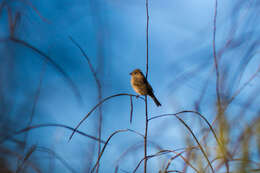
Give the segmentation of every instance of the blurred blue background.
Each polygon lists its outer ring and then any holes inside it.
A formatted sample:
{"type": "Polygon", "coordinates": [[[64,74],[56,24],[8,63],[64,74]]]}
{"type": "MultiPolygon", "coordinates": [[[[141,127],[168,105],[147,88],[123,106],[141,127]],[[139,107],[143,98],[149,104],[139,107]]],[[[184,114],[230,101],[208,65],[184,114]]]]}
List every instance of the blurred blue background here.
{"type": "MultiPolygon", "coordinates": [[[[17,0],[6,1],[2,0],[0,10],[0,40],[1,62],[0,66],[1,130],[3,136],[32,125],[51,123],[63,124],[74,128],[80,121],[99,101],[98,87],[88,64],[80,50],[69,38],[70,35],[82,48],[88,56],[100,82],[102,98],[121,93],[135,94],[130,85],[130,72],[137,67],[145,72],[146,62],[146,16],[145,1],[133,0],[129,1],[115,0],[80,0],[76,1],[62,0],[43,1],[17,0]],[[13,37],[24,42],[18,42],[9,38],[11,34],[10,23],[16,20],[13,37]],[[51,58],[51,62],[24,43],[30,44],[51,58]],[[54,61],[62,70],[53,65],[54,61]]],[[[188,1],[172,0],[159,1],[151,0],[149,4],[149,71],[148,80],[151,84],[158,99],[162,103],[162,107],[156,107],[152,100],[148,99],[149,117],[169,113],[175,113],[185,110],[198,110],[211,122],[216,118],[216,76],[214,67],[213,46],[213,32],[215,1],[190,0],[188,1]]],[[[239,129],[250,123],[257,115],[259,108],[258,102],[259,80],[258,74],[259,62],[259,1],[219,1],[218,5],[216,39],[216,49],[219,60],[220,76],[220,94],[223,102],[230,100],[234,94],[247,84],[226,110],[228,115],[227,119],[236,122],[237,128],[231,133],[235,138],[239,133],[239,129]],[[240,121],[235,121],[244,109],[249,116],[242,116],[240,121]],[[254,79],[248,81],[255,74],[254,79]]],[[[62,128],[52,127],[34,129],[25,134],[14,136],[18,140],[27,142],[20,149],[14,141],[6,141],[0,145],[20,154],[22,158],[34,145],[51,149],[68,163],[69,167],[77,172],[88,172],[94,165],[97,158],[98,145],[96,141],[77,134],[68,142],[71,131],[62,128]]],[[[143,134],[145,127],[145,115],[144,102],[140,99],[133,98],[133,121],[130,125],[130,100],[128,96],[121,96],[109,100],[102,105],[102,133],[101,137],[104,141],[115,131],[121,129],[132,129],[143,134]]],[[[141,137],[132,133],[126,132],[114,136],[105,151],[101,159],[99,173],[114,172],[117,163],[119,163],[119,171],[132,172],[138,163],[143,157],[143,141],[141,137]],[[131,147],[133,148],[117,162],[121,155],[131,147]]],[[[186,147],[187,141],[193,140],[188,131],[176,118],[170,117],[152,120],[149,125],[148,146],[148,155],[158,152],[156,146],[166,149],[172,150],[186,147]]],[[[35,164],[40,165],[42,172],[72,172],[62,162],[43,152],[35,151],[29,160],[35,164]]],[[[79,130],[98,138],[99,116],[98,109],[80,126],[79,130]]],[[[182,116],[200,140],[207,126],[196,116],[191,114],[182,116]]],[[[165,155],[148,160],[148,172],[157,172],[163,168],[170,156],[165,155]]],[[[6,157],[10,170],[16,170],[18,164],[13,157],[6,157]]],[[[170,167],[175,170],[181,169],[184,163],[182,159],[177,159],[170,167]]],[[[32,167],[28,166],[23,171],[33,172],[32,167]]],[[[137,172],[143,172],[142,164],[137,172]]],[[[193,172],[192,168],[187,171],[193,172]]]]}

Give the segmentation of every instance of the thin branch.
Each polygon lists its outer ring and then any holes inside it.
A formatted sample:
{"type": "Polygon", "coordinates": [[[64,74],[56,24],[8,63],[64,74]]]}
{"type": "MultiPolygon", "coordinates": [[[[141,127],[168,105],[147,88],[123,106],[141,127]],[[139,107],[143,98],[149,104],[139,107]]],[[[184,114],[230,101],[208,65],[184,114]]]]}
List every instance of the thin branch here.
{"type": "MultiPolygon", "coordinates": [[[[148,0],[146,0],[146,81],[148,78],[149,62],[149,7],[148,0]]],[[[147,143],[148,127],[149,123],[148,118],[148,109],[147,98],[147,94],[145,97],[145,128],[144,146],[144,158],[148,157],[147,156],[147,143]]],[[[147,159],[145,159],[144,162],[144,173],[148,172],[147,171],[147,159]]]]}
{"type": "Polygon", "coordinates": [[[145,122],[145,129],[144,144],[144,159],[145,157],[144,164],[144,173],[146,173],[147,169],[147,158],[146,160],[147,156],[147,144],[148,128],[149,123],[148,118],[148,109],[147,98],[147,94],[145,97],[145,119],[146,117],[145,122]]]}
{"type": "Polygon", "coordinates": [[[149,7],[148,0],[146,0],[146,79],[148,78],[148,74],[149,66],[148,68],[149,64],[149,7]]]}
{"type": "Polygon", "coordinates": [[[130,125],[132,123],[133,109],[133,105],[132,96],[130,96],[130,125]]]}

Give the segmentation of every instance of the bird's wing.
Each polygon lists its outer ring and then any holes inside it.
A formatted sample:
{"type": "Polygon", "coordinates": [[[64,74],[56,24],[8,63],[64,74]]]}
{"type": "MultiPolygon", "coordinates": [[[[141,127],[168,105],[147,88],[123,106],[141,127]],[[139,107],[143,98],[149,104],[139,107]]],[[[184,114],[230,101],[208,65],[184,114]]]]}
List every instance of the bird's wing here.
{"type": "Polygon", "coordinates": [[[153,89],[151,85],[149,83],[145,77],[144,78],[144,84],[145,82],[147,86],[149,91],[151,91],[153,94],[153,89]]]}

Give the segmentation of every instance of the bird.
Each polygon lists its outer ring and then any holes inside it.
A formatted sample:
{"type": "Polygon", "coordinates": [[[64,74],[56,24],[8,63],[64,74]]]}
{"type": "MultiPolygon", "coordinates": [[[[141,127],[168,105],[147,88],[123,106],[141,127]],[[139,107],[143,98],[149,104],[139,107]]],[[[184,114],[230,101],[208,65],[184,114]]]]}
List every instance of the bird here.
{"type": "Polygon", "coordinates": [[[139,94],[142,95],[146,95],[150,96],[153,100],[154,102],[158,107],[162,105],[161,104],[155,96],[153,90],[153,89],[150,84],[149,84],[147,80],[140,69],[135,69],[130,73],[131,77],[131,85],[134,91],[139,94]]]}

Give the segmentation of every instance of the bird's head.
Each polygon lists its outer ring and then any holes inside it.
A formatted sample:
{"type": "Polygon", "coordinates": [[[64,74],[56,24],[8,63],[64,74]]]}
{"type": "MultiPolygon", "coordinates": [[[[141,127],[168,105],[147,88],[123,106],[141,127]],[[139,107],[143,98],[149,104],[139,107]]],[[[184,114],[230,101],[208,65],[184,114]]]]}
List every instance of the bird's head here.
{"type": "Polygon", "coordinates": [[[129,74],[133,77],[143,77],[143,74],[141,70],[140,69],[136,69],[134,70],[129,74]]]}

